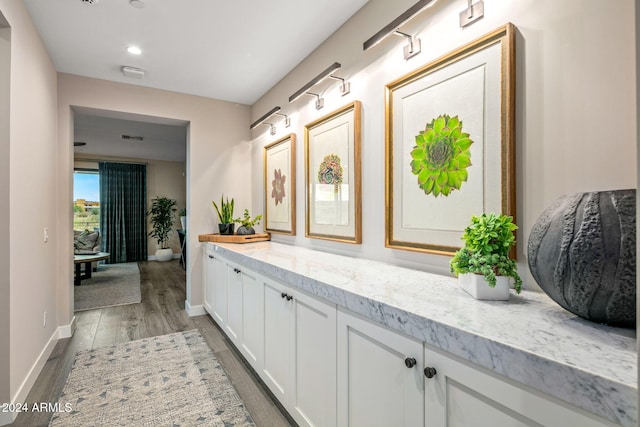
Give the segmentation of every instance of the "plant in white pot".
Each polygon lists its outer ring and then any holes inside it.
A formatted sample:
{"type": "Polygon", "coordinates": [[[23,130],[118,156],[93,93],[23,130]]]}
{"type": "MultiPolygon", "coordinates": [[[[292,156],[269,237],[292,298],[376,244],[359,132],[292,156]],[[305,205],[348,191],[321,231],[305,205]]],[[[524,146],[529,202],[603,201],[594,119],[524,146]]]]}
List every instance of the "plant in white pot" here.
{"type": "Polygon", "coordinates": [[[500,214],[490,213],[479,216],[472,216],[470,225],[466,227],[462,238],[465,242],[465,246],[456,252],[450,263],[451,271],[458,276],[459,284],[465,291],[477,299],[490,300],[509,300],[510,279],[513,279],[514,288],[517,294],[521,291],[522,281],[517,271],[517,263],[509,257],[509,251],[515,244],[514,232],[518,227],[513,222],[513,217],[500,214]]]}
{"type": "Polygon", "coordinates": [[[157,261],[168,261],[172,259],[173,254],[172,250],[169,246],[169,235],[173,227],[174,216],[176,209],[175,207],[177,203],[175,200],[159,196],[152,200],[152,204],[151,208],[147,213],[150,217],[150,219],[153,229],[148,235],[157,239],[158,247],[155,254],[157,261]]]}

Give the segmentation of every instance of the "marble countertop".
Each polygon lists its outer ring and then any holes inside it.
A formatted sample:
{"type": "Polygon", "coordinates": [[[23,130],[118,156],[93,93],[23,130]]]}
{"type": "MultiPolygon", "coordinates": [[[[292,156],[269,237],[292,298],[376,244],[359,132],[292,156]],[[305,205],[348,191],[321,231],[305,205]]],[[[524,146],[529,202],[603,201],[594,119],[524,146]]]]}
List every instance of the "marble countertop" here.
{"type": "Polygon", "coordinates": [[[563,309],[543,293],[524,290],[519,296],[512,289],[509,302],[477,301],[459,288],[455,278],[423,272],[374,261],[354,258],[272,242],[261,242],[243,245],[208,243],[229,260],[240,263],[257,272],[270,276],[379,323],[574,405],[623,425],[636,425],[637,359],[635,331],[601,325],[586,321],[563,309]]]}

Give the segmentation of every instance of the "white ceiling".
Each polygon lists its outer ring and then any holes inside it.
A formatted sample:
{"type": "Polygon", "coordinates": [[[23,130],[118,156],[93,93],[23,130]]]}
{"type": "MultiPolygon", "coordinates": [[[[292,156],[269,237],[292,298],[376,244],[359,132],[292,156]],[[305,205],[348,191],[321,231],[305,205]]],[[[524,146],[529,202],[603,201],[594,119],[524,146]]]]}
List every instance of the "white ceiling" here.
{"type": "Polygon", "coordinates": [[[118,157],[153,160],[176,161],[184,162],[186,158],[186,146],[187,122],[177,120],[86,108],[74,107],[74,142],[84,142],[88,145],[74,148],[74,152],[79,154],[93,156],[99,159],[105,157],[118,157]],[[137,136],[143,137],[143,141],[122,139],[122,135],[137,136]]]}
{"type": "MultiPolygon", "coordinates": [[[[251,105],[279,81],[369,0],[229,0],[143,0],[145,8],[135,8],[126,0],[96,0],[93,4],[80,0],[24,0],[57,70],[61,72],[150,87],[251,105]],[[121,72],[122,65],[145,69],[144,79],[125,77],[121,72]],[[142,48],[142,54],[136,57],[125,51],[130,44],[142,48]]],[[[85,108],[74,110],[75,140],[86,142],[87,146],[75,148],[75,152],[90,155],[178,161],[184,161],[186,156],[186,123],[175,123],[157,118],[129,115],[85,108]],[[144,142],[122,141],[121,134],[138,135],[145,137],[144,142]]]]}
{"type": "Polygon", "coordinates": [[[252,105],[365,4],[368,0],[156,0],[143,0],[145,8],[133,8],[127,0],[96,0],[94,4],[80,0],[24,0],[57,70],[61,72],[151,87],[252,105]],[[123,76],[121,72],[122,65],[145,69],[146,74],[142,80],[123,76]],[[136,57],[125,51],[130,44],[142,48],[142,54],[136,57]]]}

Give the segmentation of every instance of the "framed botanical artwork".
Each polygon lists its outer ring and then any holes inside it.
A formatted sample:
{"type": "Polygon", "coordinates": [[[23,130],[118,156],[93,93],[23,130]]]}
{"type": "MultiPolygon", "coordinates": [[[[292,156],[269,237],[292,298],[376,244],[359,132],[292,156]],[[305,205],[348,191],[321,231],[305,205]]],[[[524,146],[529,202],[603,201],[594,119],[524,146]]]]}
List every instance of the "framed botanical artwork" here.
{"type": "Polygon", "coordinates": [[[514,25],[508,24],[386,85],[386,247],[451,255],[462,246],[460,238],[472,215],[491,212],[515,215],[515,169],[514,132],[515,62],[514,25]]]}
{"type": "Polygon", "coordinates": [[[359,101],[355,101],[305,126],[306,208],[306,237],[337,241],[357,244],[361,243],[361,161],[360,156],[361,134],[361,105],[359,101]]]}
{"type": "Polygon", "coordinates": [[[265,232],[295,235],[296,231],[296,213],[295,178],[296,174],[295,159],[295,146],[296,138],[295,134],[290,134],[264,147],[264,185],[265,203],[264,216],[265,232]]]}

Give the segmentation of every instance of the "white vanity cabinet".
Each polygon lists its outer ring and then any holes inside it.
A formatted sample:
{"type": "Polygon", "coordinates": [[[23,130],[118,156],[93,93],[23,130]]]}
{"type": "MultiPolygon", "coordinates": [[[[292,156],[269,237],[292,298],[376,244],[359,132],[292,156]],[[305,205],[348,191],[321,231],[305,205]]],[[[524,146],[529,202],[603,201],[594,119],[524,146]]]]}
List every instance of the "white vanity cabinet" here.
{"type": "Polygon", "coordinates": [[[264,361],[261,377],[299,425],[318,426],[336,426],[336,307],[273,280],[264,279],[264,361]]]}
{"type": "MultiPolygon", "coordinates": [[[[394,305],[380,303],[385,298],[378,288],[367,291],[376,278],[370,274],[371,262],[351,268],[357,260],[343,261],[338,274],[332,269],[332,259],[318,260],[317,252],[272,244],[251,250],[244,263],[245,255],[233,247],[206,245],[204,263],[205,272],[204,307],[224,331],[295,421],[302,426],[339,427],[453,427],[578,426],[582,427],[635,425],[635,406],[630,405],[630,393],[602,384],[608,378],[594,375],[592,380],[581,370],[551,359],[541,359],[529,349],[523,359],[516,346],[490,354],[496,370],[486,363],[481,366],[463,357],[484,349],[481,344],[486,338],[475,334],[477,341],[460,342],[455,328],[441,323],[437,325],[445,333],[437,337],[462,352],[454,354],[425,342],[420,337],[438,330],[432,323],[447,315],[440,305],[450,303],[452,312],[457,312],[459,304],[471,305],[476,301],[453,295],[449,283],[443,283],[441,294],[426,287],[424,293],[433,292],[439,304],[431,308],[440,315],[436,318],[404,312],[394,305]],[[285,254],[305,261],[282,268],[268,262],[271,247],[278,249],[278,261],[285,254]],[[339,283],[343,274],[346,291],[322,281],[327,278],[339,283]],[[534,378],[525,384],[519,378],[534,378]],[[367,279],[353,284],[360,276],[367,279]]],[[[438,286],[440,277],[398,269],[398,277],[408,280],[415,274],[432,281],[429,286],[438,286]]],[[[534,294],[527,296],[528,305],[537,307],[532,313],[531,319],[542,310],[551,310],[534,294]]],[[[585,333],[571,348],[578,352],[584,342],[601,342],[606,336],[590,341],[585,333]]],[[[416,294],[424,314],[432,299],[416,294]]],[[[555,327],[581,331],[581,326],[561,323],[555,327]]],[[[393,304],[402,303],[402,296],[394,295],[393,304]]],[[[494,311],[508,317],[500,305],[494,311]]],[[[487,306],[476,305],[474,310],[489,310],[487,306]]],[[[391,286],[386,292],[402,292],[391,286]]],[[[561,318],[567,314],[550,311],[561,318]]],[[[384,279],[379,287],[390,286],[384,279]]],[[[565,340],[573,338],[566,333],[565,340]]]]}
{"type": "Polygon", "coordinates": [[[425,362],[425,426],[467,427],[474,426],[482,427],[551,426],[563,427],[568,426],[593,427],[612,426],[618,425],[569,405],[510,380],[492,373],[425,344],[424,358],[425,362]]]}
{"type": "Polygon", "coordinates": [[[214,245],[207,245],[205,252],[205,308],[300,426],[336,426],[336,306],[322,301],[303,292],[257,273],[239,264],[227,260],[216,251],[214,245]]]}
{"type": "Polygon", "coordinates": [[[422,375],[423,359],[423,343],[372,323],[342,310],[338,310],[337,335],[338,392],[337,396],[338,426],[360,427],[419,426],[424,425],[424,383],[422,375]]]}

